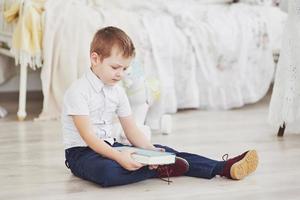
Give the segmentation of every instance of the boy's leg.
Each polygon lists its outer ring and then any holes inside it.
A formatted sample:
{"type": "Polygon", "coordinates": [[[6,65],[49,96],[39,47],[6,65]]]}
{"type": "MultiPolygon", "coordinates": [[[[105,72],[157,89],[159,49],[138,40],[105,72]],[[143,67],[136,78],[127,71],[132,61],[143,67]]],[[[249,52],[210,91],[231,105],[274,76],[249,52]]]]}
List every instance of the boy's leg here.
{"type": "Polygon", "coordinates": [[[73,148],[66,150],[66,157],[68,166],[71,170],[74,175],[86,180],[92,181],[104,187],[120,185],[123,185],[140,181],[150,178],[156,177],[158,173],[154,170],[149,170],[147,166],[135,171],[129,171],[120,166],[117,162],[103,157],[91,149],[87,147],[81,147],[77,148],[73,148]]]}
{"type": "Polygon", "coordinates": [[[169,147],[160,145],[154,145],[157,147],[164,148],[168,152],[172,152],[176,154],[176,156],[183,158],[189,163],[189,170],[184,175],[195,177],[206,178],[210,179],[217,175],[224,176],[228,178],[238,180],[243,178],[256,170],[258,163],[258,156],[255,150],[247,151],[240,155],[224,161],[218,161],[214,160],[195,154],[188,153],[184,152],[179,152],[169,147]]]}
{"type": "Polygon", "coordinates": [[[214,160],[195,154],[183,152],[179,152],[169,147],[156,144],[154,146],[165,149],[167,153],[168,152],[171,152],[176,154],[176,156],[183,158],[189,163],[189,170],[184,174],[187,176],[197,177],[210,179],[221,173],[225,164],[225,161],[218,161],[214,160]]]}

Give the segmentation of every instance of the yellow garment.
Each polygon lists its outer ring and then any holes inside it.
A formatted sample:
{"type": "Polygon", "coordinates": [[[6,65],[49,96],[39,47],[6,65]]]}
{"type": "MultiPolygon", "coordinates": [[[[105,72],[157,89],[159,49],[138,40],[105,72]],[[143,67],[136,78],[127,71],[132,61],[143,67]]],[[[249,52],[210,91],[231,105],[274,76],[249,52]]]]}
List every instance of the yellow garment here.
{"type": "Polygon", "coordinates": [[[12,51],[15,57],[17,63],[29,65],[33,68],[37,67],[41,67],[42,53],[43,26],[43,18],[44,6],[45,0],[20,0],[22,1],[17,1],[13,4],[4,12],[4,16],[7,22],[10,23],[16,21],[16,25],[14,29],[12,41],[12,51]]]}
{"type": "Polygon", "coordinates": [[[7,22],[10,23],[17,19],[18,17],[20,7],[20,3],[14,3],[7,11],[5,7],[5,9],[4,16],[7,22]]]}

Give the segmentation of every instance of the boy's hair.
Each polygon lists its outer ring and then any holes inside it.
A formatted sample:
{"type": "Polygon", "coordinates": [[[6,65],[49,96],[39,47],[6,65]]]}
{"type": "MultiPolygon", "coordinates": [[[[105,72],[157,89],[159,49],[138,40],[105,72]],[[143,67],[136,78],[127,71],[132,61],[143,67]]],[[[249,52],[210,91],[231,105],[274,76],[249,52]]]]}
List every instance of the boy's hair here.
{"type": "Polygon", "coordinates": [[[91,43],[90,50],[90,54],[94,52],[95,52],[100,56],[101,60],[102,60],[110,56],[112,48],[116,45],[123,54],[123,57],[127,58],[136,56],[135,55],[135,48],[133,43],[129,36],[123,31],[121,29],[114,27],[110,26],[101,29],[97,31],[91,43]]]}

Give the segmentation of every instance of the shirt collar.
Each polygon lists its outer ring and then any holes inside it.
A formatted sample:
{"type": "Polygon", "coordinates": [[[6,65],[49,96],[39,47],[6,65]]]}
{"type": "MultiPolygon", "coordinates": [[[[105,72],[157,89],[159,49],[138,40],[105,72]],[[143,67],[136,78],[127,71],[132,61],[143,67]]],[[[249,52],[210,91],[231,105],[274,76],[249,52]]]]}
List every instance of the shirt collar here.
{"type": "Polygon", "coordinates": [[[89,68],[86,74],[86,76],[88,80],[93,88],[97,93],[100,93],[104,86],[104,84],[101,79],[97,77],[94,73],[91,68],[89,68]]]}

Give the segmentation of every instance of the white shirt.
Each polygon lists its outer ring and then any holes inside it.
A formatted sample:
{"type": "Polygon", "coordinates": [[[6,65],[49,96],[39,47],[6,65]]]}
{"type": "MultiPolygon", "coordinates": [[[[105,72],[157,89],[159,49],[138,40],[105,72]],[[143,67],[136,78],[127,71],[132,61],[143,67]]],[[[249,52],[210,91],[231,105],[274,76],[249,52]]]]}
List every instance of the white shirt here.
{"type": "Polygon", "coordinates": [[[74,82],[66,92],[64,96],[63,110],[62,115],[63,137],[65,148],[66,149],[73,147],[84,146],[88,146],[81,137],[74,123],[71,115],[86,115],[90,117],[94,132],[99,139],[103,139],[113,145],[114,140],[112,137],[112,127],[113,119],[116,113],[120,117],[125,117],[131,115],[131,108],[126,94],[123,88],[117,85],[111,86],[106,85],[89,69],[81,78],[74,82]]]}

